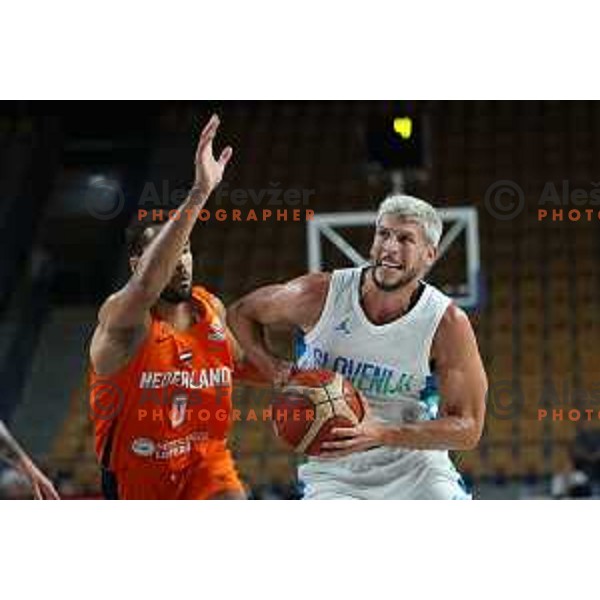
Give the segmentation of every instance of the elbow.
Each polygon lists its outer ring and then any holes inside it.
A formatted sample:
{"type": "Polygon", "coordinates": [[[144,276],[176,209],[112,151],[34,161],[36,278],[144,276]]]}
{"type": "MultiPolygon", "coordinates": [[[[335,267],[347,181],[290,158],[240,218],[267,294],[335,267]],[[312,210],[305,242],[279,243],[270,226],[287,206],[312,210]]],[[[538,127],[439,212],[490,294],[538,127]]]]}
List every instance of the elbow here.
{"type": "Polygon", "coordinates": [[[235,333],[235,332],[239,317],[240,307],[241,301],[238,300],[232,304],[227,307],[226,313],[225,317],[227,326],[231,331],[235,333]]]}
{"type": "Polygon", "coordinates": [[[469,451],[474,450],[477,448],[481,436],[477,435],[478,436],[470,436],[466,438],[457,450],[464,451],[469,451]]]}
{"type": "Polygon", "coordinates": [[[464,451],[468,451],[476,449],[481,439],[483,427],[483,423],[479,423],[474,419],[469,419],[465,424],[460,445],[456,450],[464,451]]]}
{"type": "Polygon", "coordinates": [[[231,304],[227,306],[226,312],[227,318],[228,318],[238,313],[243,305],[243,300],[240,299],[235,301],[231,304]]]}
{"type": "Polygon", "coordinates": [[[243,299],[241,299],[236,301],[227,307],[226,314],[226,322],[231,331],[235,333],[239,329],[240,323],[244,318],[247,318],[246,311],[246,304],[243,299]]]}
{"type": "Polygon", "coordinates": [[[467,411],[461,418],[462,424],[461,446],[458,450],[468,451],[476,449],[479,444],[483,433],[485,418],[485,391],[481,396],[479,402],[475,403],[472,410],[467,411]]]}

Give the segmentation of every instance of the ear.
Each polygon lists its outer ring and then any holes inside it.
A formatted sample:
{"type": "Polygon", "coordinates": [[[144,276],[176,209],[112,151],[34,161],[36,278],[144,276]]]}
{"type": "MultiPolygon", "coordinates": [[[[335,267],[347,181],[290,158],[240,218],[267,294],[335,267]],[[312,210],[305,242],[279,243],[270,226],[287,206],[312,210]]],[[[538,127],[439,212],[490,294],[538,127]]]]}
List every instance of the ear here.
{"type": "Polygon", "coordinates": [[[374,235],[372,239],[371,244],[369,250],[369,257],[371,261],[374,261],[375,256],[376,236],[374,235]]]}
{"type": "Polygon", "coordinates": [[[431,268],[437,259],[438,255],[438,249],[431,244],[427,244],[426,256],[426,260],[428,268],[431,268]]]}
{"type": "Polygon", "coordinates": [[[374,262],[375,259],[374,244],[372,244],[369,250],[369,258],[371,262],[374,262]]]}

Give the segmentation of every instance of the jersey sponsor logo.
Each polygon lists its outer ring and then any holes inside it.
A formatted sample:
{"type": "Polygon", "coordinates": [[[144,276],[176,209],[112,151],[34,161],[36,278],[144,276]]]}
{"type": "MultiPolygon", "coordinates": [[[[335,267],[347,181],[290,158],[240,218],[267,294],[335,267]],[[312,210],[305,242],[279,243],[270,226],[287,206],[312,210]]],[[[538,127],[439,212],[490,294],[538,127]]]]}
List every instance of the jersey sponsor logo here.
{"type": "Polygon", "coordinates": [[[189,454],[192,450],[194,443],[204,442],[208,440],[208,433],[197,431],[191,433],[184,437],[162,442],[155,441],[148,438],[136,438],[131,445],[131,449],[136,455],[147,458],[153,458],[159,460],[167,460],[179,456],[189,454]]]}
{"type": "Polygon", "coordinates": [[[192,389],[201,389],[211,387],[231,386],[231,369],[227,366],[215,368],[205,368],[197,370],[185,371],[180,370],[174,371],[144,371],[140,374],[139,389],[157,389],[171,386],[175,386],[192,389]]]}
{"type": "Polygon", "coordinates": [[[351,333],[351,329],[350,331],[349,324],[350,318],[346,318],[341,322],[339,324],[335,326],[334,330],[338,332],[344,333],[346,335],[350,335],[351,333]]]}
{"type": "Polygon", "coordinates": [[[131,449],[135,455],[144,457],[148,457],[152,455],[155,451],[156,446],[152,439],[146,438],[137,438],[133,440],[131,445],[131,449]]]}
{"type": "Polygon", "coordinates": [[[205,432],[194,432],[184,437],[157,444],[157,449],[153,457],[159,460],[167,460],[179,456],[189,454],[192,450],[193,444],[199,442],[205,442],[208,438],[208,434],[205,432]]]}
{"type": "Polygon", "coordinates": [[[226,337],[226,333],[224,327],[220,323],[215,322],[208,325],[209,332],[207,336],[208,340],[213,341],[225,341],[226,337]]]}
{"type": "Polygon", "coordinates": [[[185,394],[178,394],[173,397],[171,409],[169,415],[172,427],[176,428],[183,424],[185,420],[186,416],[186,409],[188,400],[188,396],[185,394]]]}

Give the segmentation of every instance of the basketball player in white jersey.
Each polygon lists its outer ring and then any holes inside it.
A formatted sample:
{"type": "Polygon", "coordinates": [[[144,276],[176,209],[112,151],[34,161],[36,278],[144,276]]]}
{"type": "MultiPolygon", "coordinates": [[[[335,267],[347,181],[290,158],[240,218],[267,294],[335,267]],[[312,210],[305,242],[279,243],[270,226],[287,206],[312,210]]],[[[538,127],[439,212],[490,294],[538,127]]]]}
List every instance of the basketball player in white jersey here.
{"type": "Polygon", "coordinates": [[[263,287],[241,299],[228,311],[228,322],[247,356],[268,378],[281,385],[293,366],[271,354],[265,344],[262,326],[287,323],[304,331],[303,348],[296,362],[299,368],[324,368],[336,371],[347,377],[368,401],[369,408],[363,421],[355,427],[334,429],[331,441],[322,444],[326,452],[300,466],[299,475],[305,487],[304,498],[319,499],[349,498],[364,499],[468,499],[460,477],[449,458],[448,450],[473,450],[480,438],[484,421],[487,380],[471,325],[465,313],[440,291],[422,280],[434,263],[442,231],[442,220],[430,204],[409,196],[390,196],[379,207],[369,266],[305,275],[285,284],[263,287]],[[437,383],[437,393],[432,394],[432,373],[437,383]]]}

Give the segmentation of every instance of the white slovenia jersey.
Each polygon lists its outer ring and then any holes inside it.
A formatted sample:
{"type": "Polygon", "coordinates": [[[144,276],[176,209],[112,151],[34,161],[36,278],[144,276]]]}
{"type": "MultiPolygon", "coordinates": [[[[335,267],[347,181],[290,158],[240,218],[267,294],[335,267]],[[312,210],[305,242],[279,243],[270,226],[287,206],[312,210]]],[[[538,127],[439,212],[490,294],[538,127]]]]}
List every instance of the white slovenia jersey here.
{"type": "MultiPolygon", "coordinates": [[[[383,325],[375,325],[366,316],[360,302],[360,290],[363,267],[333,271],[326,300],[319,322],[303,339],[297,363],[300,368],[323,368],[341,373],[367,398],[375,418],[391,425],[437,418],[439,396],[435,391],[430,365],[431,346],[435,333],[451,299],[436,288],[426,283],[415,305],[399,319],[383,325]]],[[[458,476],[445,451],[419,451],[388,447],[380,447],[335,460],[312,458],[300,468],[300,477],[307,486],[307,497],[327,497],[327,493],[314,493],[315,489],[327,489],[333,497],[427,497],[426,491],[413,489],[415,471],[424,485],[432,479],[423,476],[423,469],[433,468],[432,474],[449,478],[453,490],[458,476]],[[354,494],[353,482],[358,482],[360,490],[371,490],[373,494],[354,494]]]]}

